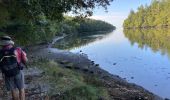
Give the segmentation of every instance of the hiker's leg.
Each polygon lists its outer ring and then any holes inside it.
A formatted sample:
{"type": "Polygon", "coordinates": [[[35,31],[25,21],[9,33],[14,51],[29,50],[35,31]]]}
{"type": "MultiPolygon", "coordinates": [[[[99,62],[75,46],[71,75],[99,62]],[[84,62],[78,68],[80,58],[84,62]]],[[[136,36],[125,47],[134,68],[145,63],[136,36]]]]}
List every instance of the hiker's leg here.
{"type": "Polygon", "coordinates": [[[11,91],[12,95],[12,99],[15,100],[19,100],[19,98],[18,91],[16,89],[11,91]]]}
{"type": "Polygon", "coordinates": [[[15,76],[15,83],[19,91],[19,96],[20,100],[25,100],[25,94],[24,81],[24,76],[21,70],[19,74],[15,76]]]}
{"type": "Polygon", "coordinates": [[[25,89],[24,88],[19,90],[19,94],[20,100],[25,100],[25,89]]]}
{"type": "Polygon", "coordinates": [[[5,84],[8,91],[10,91],[12,96],[12,100],[19,100],[19,96],[16,85],[15,85],[14,81],[14,77],[5,77],[5,84]]]}

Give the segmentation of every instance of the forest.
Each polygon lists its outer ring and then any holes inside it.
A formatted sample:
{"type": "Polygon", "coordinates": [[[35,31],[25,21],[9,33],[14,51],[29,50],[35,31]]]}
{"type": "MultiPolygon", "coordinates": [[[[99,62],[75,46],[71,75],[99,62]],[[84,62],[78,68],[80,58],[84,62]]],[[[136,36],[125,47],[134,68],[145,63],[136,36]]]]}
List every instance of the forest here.
{"type": "Polygon", "coordinates": [[[46,0],[0,0],[0,34],[1,36],[5,34],[9,35],[10,36],[14,39],[15,39],[17,44],[22,45],[32,45],[44,42],[47,42],[51,40],[54,36],[58,35],[62,35],[63,33],[68,34],[79,33],[81,30],[81,32],[86,31],[101,31],[101,29],[109,30],[115,28],[111,25],[105,22],[94,20],[87,19],[83,19],[89,16],[92,16],[94,7],[101,7],[105,8],[106,11],[108,6],[112,0],[99,0],[95,1],[87,0],[88,1],[80,0],[54,0],[50,1],[46,0]],[[72,18],[65,15],[70,12],[74,14],[74,18],[72,18]]]}
{"type": "Polygon", "coordinates": [[[129,15],[127,19],[124,22],[123,27],[126,28],[134,28],[132,29],[137,28],[165,28],[170,26],[170,11],[169,13],[170,5],[170,0],[152,0],[152,2],[150,6],[146,5],[142,5],[137,9],[139,10],[135,11],[131,10],[129,15]]]}
{"type": "Polygon", "coordinates": [[[116,27],[104,21],[92,19],[86,18],[78,18],[78,19],[74,17],[65,16],[63,21],[60,24],[60,28],[62,33],[69,34],[73,34],[86,35],[91,33],[91,32],[95,33],[93,32],[106,31],[111,31],[115,29],[116,29],[116,27]]]}

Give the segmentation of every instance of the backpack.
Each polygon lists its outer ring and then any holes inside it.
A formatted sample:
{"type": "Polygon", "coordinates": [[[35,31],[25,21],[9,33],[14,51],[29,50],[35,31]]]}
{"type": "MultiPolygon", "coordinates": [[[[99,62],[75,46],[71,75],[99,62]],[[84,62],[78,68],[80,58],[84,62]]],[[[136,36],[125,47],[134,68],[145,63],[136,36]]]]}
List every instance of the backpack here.
{"type": "Polygon", "coordinates": [[[10,49],[2,49],[0,52],[0,68],[3,74],[6,74],[4,75],[8,77],[17,76],[15,75],[19,74],[20,70],[19,71],[17,59],[14,53],[15,49],[14,47],[10,49]]]}

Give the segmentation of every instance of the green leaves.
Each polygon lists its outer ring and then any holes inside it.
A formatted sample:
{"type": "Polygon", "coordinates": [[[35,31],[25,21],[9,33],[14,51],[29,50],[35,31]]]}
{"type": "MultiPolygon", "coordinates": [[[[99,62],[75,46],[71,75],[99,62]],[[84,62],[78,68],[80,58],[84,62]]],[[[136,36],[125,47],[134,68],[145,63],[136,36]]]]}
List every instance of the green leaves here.
{"type": "MultiPolygon", "coordinates": [[[[58,24],[63,21],[64,17],[62,16],[66,13],[71,12],[78,16],[83,17],[91,16],[93,13],[93,9],[97,6],[103,7],[106,9],[109,4],[109,3],[114,0],[0,0],[0,31],[9,35],[12,35],[12,37],[17,37],[19,40],[17,40],[19,44],[34,44],[37,43],[37,39],[40,42],[45,41],[45,42],[55,35],[59,33],[62,30],[58,24]],[[20,43],[19,43],[20,39],[21,39],[25,40],[20,43]]],[[[69,29],[70,27],[66,28],[71,31],[75,27],[71,27],[71,29],[69,29]]],[[[75,25],[76,27],[79,25],[75,25]]]]}
{"type": "Polygon", "coordinates": [[[153,0],[151,5],[149,6],[141,6],[139,7],[137,12],[131,11],[128,18],[124,21],[124,28],[144,28],[161,27],[166,27],[170,25],[169,16],[170,18],[170,11],[169,13],[170,5],[170,1],[168,0],[163,0],[157,1],[159,0],[153,0]]]}

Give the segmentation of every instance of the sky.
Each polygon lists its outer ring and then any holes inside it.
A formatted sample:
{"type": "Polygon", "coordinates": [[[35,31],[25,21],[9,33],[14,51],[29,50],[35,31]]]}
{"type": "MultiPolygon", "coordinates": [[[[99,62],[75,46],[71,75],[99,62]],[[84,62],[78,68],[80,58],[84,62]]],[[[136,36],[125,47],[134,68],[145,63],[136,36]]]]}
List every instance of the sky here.
{"type": "Polygon", "coordinates": [[[106,13],[104,9],[100,7],[100,8],[97,7],[94,11],[94,13],[92,17],[90,18],[102,20],[108,22],[112,24],[118,28],[120,28],[122,26],[124,19],[126,19],[131,9],[132,11],[132,8],[135,12],[139,6],[142,5],[150,5],[150,4],[152,0],[115,0],[110,4],[112,5],[108,6],[108,13],[107,11],[106,13]]]}

